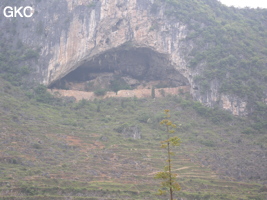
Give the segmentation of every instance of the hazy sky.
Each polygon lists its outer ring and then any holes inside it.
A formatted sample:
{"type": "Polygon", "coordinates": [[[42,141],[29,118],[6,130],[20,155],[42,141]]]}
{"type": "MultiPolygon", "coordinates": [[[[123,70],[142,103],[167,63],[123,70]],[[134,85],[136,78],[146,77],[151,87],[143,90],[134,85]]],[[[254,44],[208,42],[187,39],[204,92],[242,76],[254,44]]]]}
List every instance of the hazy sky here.
{"type": "Polygon", "coordinates": [[[267,8],[267,0],[218,0],[220,1],[224,4],[228,6],[243,7],[247,7],[256,8],[258,7],[263,8],[267,8]]]}

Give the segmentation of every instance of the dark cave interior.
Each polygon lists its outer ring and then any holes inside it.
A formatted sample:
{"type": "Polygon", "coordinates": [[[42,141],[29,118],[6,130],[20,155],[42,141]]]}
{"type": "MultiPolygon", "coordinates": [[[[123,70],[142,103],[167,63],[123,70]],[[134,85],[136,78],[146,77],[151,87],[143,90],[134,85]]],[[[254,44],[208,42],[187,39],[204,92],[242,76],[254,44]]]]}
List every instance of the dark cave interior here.
{"type": "Polygon", "coordinates": [[[148,48],[129,48],[124,47],[124,48],[113,49],[97,56],[86,62],[50,86],[50,88],[63,89],[83,90],[88,91],[88,85],[90,85],[92,90],[96,88],[107,88],[112,80],[119,79],[123,79],[131,88],[135,88],[139,85],[152,85],[157,83],[159,87],[176,87],[189,85],[188,80],[175,69],[169,62],[166,55],[156,52],[148,48]]]}

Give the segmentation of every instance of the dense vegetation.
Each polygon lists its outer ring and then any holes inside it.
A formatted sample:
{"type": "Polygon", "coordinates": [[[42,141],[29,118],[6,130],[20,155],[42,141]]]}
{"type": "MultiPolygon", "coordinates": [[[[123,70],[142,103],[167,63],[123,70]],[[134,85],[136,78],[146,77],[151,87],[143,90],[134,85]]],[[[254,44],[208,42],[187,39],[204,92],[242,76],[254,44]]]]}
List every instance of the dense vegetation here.
{"type": "Polygon", "coordinates": [[[219,1],[213,0],[161,0],[156,1],[151,11],[157,12],[157,6],[162,6],[162,2],[166,4],[166,14],[170,17],[174,17],[188,26],[190,33],[186,40],[191,41],[195,44],[194,48],[188,58],[191,61],[188,67],[200,70],[198,67],[204,64],[204,69],[201,69],[201,75],[194,77],[195,81],[200,87],[203,94],[209,92],[212,80],[220,83],[220,92],[228,94],[233,94],[244,99],[249,102],[249,110],[253,111],[252,118],[263,128],[257,127],[262,132],[267,129],[267,106],[262,103],[266,97],[267,91],[267,9],[239,9],[222,5],[219,1]]]}
{"type": "Polygon", "coordinates": [[[23,83],[23,78],[30,73],[30,69],[29,67],[25,65],[21,66],[20,63],[25,61],[28,60],[35,59],[38,57],[38,53],[35,51],[26,47],[20,42],[19,41],[16,45],[16,50],[13,50],[12,46],[7,42],[2,39],[0,42],[0,74],[1,78],[3,78],[9,81],[14,85],[22,85],[23,83]]]}
{"type": "Polygon", "coordinates": [[[166,11],[169,16],[173,16],[185,23],[191,31],[190,35],[187,38],[187,40],[193,40],[196,45],[191,54],[192,59],[189,67],[195,68],[203,62],[207,67],[200,77],[196,77],[197,81],[200,81],[204,90],[209,88],[205,81],[209,81],[217,79],[221,81],[221,92],[232,93],[241,97],[246,97],[250,100],[263,100],[263,93],[266,92],[267,72],[267,63],[266,59],[267,49],[267,9],[239,9],[232,7],[226,7],[217,1],[211,0],[203,0],[199,1],[195,0],[167,0],[165,1],[172,6],[166,8],[166,11]]]}

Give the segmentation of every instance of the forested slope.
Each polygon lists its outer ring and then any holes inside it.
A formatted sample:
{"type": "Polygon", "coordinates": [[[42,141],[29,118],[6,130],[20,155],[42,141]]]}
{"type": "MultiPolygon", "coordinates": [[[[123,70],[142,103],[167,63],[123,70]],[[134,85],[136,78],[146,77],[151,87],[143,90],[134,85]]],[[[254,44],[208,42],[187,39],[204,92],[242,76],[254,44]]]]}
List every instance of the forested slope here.
{"type": "Polygon", "coordinates": [[[262,102],[266,102],[267,88],[267,9],[240,9],[233,7],[224,6],[220,2],[212,0],[163,0],[157,2],[153,8],[156,15],[158,6],[166,5],[166,13],[171,18],[179,20],[186,24],[189,28],[191,34],[185,39],[194,44],[193,50],[188,57],[190,61],[189,67],[199,70],[199,75],[194,77],[195,82],[199,85],[201,93],[208,93],[211,89],[211,85],[215,82],[219,84],[220,88],[220,92],[235,95],[248,101],[251,115],[258,123],[254,128],[263,131],[267,129],[267,106],[262,102]]]}

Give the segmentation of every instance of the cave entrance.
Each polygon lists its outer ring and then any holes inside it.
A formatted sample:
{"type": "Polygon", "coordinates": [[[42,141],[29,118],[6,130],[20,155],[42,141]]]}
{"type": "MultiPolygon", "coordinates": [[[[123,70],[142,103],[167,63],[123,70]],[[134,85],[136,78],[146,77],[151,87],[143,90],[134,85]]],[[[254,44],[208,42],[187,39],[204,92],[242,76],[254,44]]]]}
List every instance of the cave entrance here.
{"type": "Polygon", "coordinates": [[[126,89],[140,89],[156,87],[157,88],[188,86],[189,84],[188,80],[176,70],[170,63],[166,55],[154,51],[148,48],[136,48],[124,46],[124,48],[113,49],[99,55],[86,62],[49,87],[52,89],[58,89],[88,91],[94,91],[101,88],[112,91],[126,89]]]}

